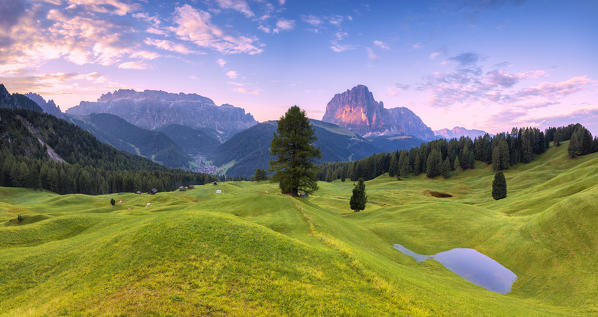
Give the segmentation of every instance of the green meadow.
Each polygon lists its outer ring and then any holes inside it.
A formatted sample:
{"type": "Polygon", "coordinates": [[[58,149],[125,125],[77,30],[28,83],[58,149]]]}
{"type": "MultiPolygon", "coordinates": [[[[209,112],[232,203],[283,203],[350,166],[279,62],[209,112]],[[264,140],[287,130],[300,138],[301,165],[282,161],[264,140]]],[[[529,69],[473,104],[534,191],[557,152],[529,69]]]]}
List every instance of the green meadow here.
{"type": "Polygon", "coordinates": [[[384,175],[365,183],[369,201],[365,211],[356,214],[348,208],[353,182],[319,183],[320,190],[308,198],[294,198],[280,194],[277,184],[266,182],[229,182],[199,186],[186,192],[171,192],[154,195],[116,194],[100,196],[63,195],[17,188],[0,188],[0,316],[75,315],[79,316],[284,315],[294,316],[321,315],[491,316],[598,315],[598,153],[569,160],[566,141],[560,148],[553,147],[529,164],[520,164],[506,171],[508,198],[496,201],[491,198],[492,168],[481,163],[473,170],[454,172],[450,179],[427,179],[424,175],[399,180],[384,175]],[[474,248],[499,262],[519,276],[509,294],[497,294],[466,281],[431,259],[420,263],[392,248],[397,242],[420,254],[432,254],[457,247],[474,248]],[[434,198],[432,191],[452,194],[450,198],[434,198]],[[116,206],[110,206],[110,198],[116,199],[116,206]]]}

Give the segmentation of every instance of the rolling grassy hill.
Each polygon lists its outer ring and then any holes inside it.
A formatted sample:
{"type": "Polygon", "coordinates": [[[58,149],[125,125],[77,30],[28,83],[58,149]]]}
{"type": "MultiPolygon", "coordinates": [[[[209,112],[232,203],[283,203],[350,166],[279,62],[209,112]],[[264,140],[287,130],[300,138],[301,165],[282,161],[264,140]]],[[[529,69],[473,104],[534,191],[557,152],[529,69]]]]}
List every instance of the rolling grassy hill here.
{"type": "Polygon", "coordinates": [[[413,177],[398,181],[384,175],[366,183],[369,202],[365,211],[355,214],[348,209],[351,182],[320,183],[320,191],[303,200],[281,195],[275,183],[232,182],[201,186],[186,192],[160,193],[154,196],[125,194],[99,196],[63,195],[13,188],[0,188],[0,315],[292,315],[426,315],[483,316],[598,315],[598,153],[572,160],[567,157],[565,142],[560,148],[552,148],[531,163],[519,165],[505,172],[509,189],[507,198],[496,202],[490,196],[491,168],[480,163],[475,170],[454,173],[450,179],[413,177]],[[418,253],[430,254],[456,247],[473,248],[495,259],[519,276],[510,293],[502,296],[467,282],[434,261],[418,262],[392,248],[397,242],[418,253]],[[425,194],[431,191],[451,193],[453,198],[438,198],[425,194]],[[113,208],[108,202],[112,197],[118,202],[113,208]],[[16,219],[19,214],[24,217],[20,224],[16,219]]]}

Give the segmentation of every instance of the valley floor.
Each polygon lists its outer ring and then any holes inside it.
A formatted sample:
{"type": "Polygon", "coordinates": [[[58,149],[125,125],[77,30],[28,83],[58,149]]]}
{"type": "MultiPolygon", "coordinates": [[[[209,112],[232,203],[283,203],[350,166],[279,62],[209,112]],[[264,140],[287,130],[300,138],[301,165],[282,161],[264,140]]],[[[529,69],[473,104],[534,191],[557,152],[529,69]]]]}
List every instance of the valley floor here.
{"type": "Polygon", "coordinates": [[[64,195],[14,188],[0,188],[0,315],[123,315],[143,316],[192,315],[360,315],[364,316],[395,315],[489,316],[598,315],[598,153],[572,160],[567,158],[566,145],[551,149],[529,164],[521,164],[505,172],[508,185],[508,198],[495,202],[490,193],[493,172],[481,163],[475,170],[454,173],[450,179],[413,177],[398,181],[385,175],[366,183],[369,202],[365,211],[353,214],[347,206],[353,182],[320,183],[320,190],[310,197],[300,199],[281,195],[275,183],[233,182],[199,186],[189,191],[151,195],[119,194],[100,196],[64,195]],[[420,263],[393,248],[397,242],[420,254],[431,254],[457,247],[476,249],[502,264],[519,276],[510,294],[497,294],[470,283],[431,260],[420,263]],[[428,191],[450,192],[452,198],[435,198],[428,191]],[[109,202],[112,197],[118,202],[113,208],[109,202]]]}

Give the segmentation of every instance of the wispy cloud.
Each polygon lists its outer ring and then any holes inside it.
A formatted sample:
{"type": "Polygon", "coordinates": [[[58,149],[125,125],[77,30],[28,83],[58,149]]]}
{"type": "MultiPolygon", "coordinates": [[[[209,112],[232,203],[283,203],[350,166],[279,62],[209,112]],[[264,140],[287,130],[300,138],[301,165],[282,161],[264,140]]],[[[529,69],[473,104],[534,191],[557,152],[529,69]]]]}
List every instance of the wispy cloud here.
{"type": "Polygon", "coordinates": [[[224,67],[226,64],[227,63],[226,60],[222,59],[223,58],[218,58],[216,62],[217,62],[217,63],[220,67],[224,67]]]}
{"type": "Polygon", "coordinates": [[[273,33],[278,33],[282,31],[286,31],[291,30],[293,29],[295,25],[295,21],[282,18],[277,21],[276,26],[273,30],[273,33]]]}
{"type": "Polygon", "coordinates": [[[143,51],[137,51],[130,54],[130,57],[134,58],[138,58],[146,60],[153,60],[161,56],[157,53],[148,51],[141,50],[143,51]]]}
{"type": "Polygon", "coordinates": [[[312,15],[303,15],[301,17],[304,22],[311,25],[315,27],[320,26],[322,23],[322,19],[316,16],[312,15]]]}
{"type": "Polygon", "coordinates": [[[212,23],[210,13],[201,10],[197,10],[186,3],[185,5],[176,8],[174,20],[176,25],[175,32],[180,39],[192,42],[198,46],[213,49],[224,54],[236,54],[243,53],[251,55],[260,54],[263,50],[258,46],[256,37],[239,36],[235,36],[227,34],[220,28],[212,23]]]}
{"type": "Polygon", "coordinates": [[[590,81],[589,77],[583,76],[579,76],[557,83],[550,83],[546,82],[541,84],[537,86],[532,87],[523,89],[517,92],[516,97],[532,97],[537,96],[549,98],[556,98],[569,95],[573,93],[577,92],[583,89],[590,81]]]}
{"type": "Polygon", "coordinates": [[[229,78],[234,80],[235,79],[238,77],[238,73],[237,72],[233,70],[230,70],[226,72],[225,75],[229,78]]]}
{"type": "Polygon", "coordinates": [[[138,61],[133,61],[129,62],[121,63],[118,67],[122,69],[133,69],[140,70],[147,69],[148,67],[148,65],[142,62],[138,61]]]}
{"type": "Polygon", "coordinates": [[[65,0],[69,4],[67,8],[71,9],[77,7],[81,7],[88,11],[91,11],[99,13],[109,13],[118,15],[122,16],[135,11],[139,8],[139,4],[132,4],[126,3],[122,1],[116,0],[65,0]]]}
{"type": "Polygon", "coordinates": [[[354,47],[350,45],[341,44],[336,41],[332,41],[330,46],[331,50],[337,53],[339,53],[354,49],[354,47]]]}
{"type": "Polygon", "coordinates": [[[368,59],[371,63],[376,62],[379,58],[375,53],[372,48],[368,47],[366,47],[366,51],[367,53],[368,59]]]}
{"type": "Polygon", "coordinates": [[[163,50],[168,51],[175,52],[183,54],[187,54],[191,53],[191,50],[184,45],[167,40],[159,39],[147,38],[144,42],[145,44],[156,47],[163,50]]]}
{"type": "Polygon", "coordinates": [[[216,2],[220,8],[227,9],[231,9],[239,12],[243,14],[248,17],[252,17],[255,15],[254,13],[250,8],[249,4],[244,0],[216,0],[216,2]]]}
{"type": "Polygon", "coordinates": [[[245,94],[257,95],[261,92],[257,89],[250,89],[242,87],[238,87],[234,89],[237,92],[245,94]]]}
{"type": "Polygon", "coordinates": [[[431,53],[430,52],[429,59],[433,60],[440,55],[440,52],[436,51],[431,53]]]}
{"type": "Polygon", "coordinates": [[[373,43],[374,45],[386,50],[389,50],[390,49],[388,45],[382,41],[378,40],[374,40],[373,43]]]}
{"type": "Polygon", "coordinates": [[[417,43],[412,44],[412,48],[414,49],[418,49],[423,47],[425,45],[421,42],[417,42],[417,43]]]}

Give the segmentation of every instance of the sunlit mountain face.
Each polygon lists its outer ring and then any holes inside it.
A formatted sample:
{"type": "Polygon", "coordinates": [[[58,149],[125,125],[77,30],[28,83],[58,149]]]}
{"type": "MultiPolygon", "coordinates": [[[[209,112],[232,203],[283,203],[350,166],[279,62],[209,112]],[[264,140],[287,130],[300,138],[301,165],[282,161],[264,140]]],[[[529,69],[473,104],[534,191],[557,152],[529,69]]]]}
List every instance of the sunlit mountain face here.
{"type": "MultiPolygon", "coordinates": [[[[11,0],[0,2],[0,81],[9,91],[23,94],[33,92],[66,110],[84,101],[95,102],[103,94],[123,89],[192,93],[211,98],[216,105],[229,104],[244,108],[259,121],[278,119],[290,105],[299,104],[313,119],[322,119],[331,96],[361,84],[365,86],[387,110],[404,106],[414,113],[432,130],[459,127],[497,133],[515,125],[544,127],[579,122],[598,134],[598,63],[595,57],[598,46],[598,2],[590,0],[548,4],[544,1],[325,1],[261,0],[149,1],[117,0],[11,0]]],[[[382,112],[346,107],[334,113],[336,119],[352,125],[361,124],[378,133],[388,127],[382,112]]]]}

